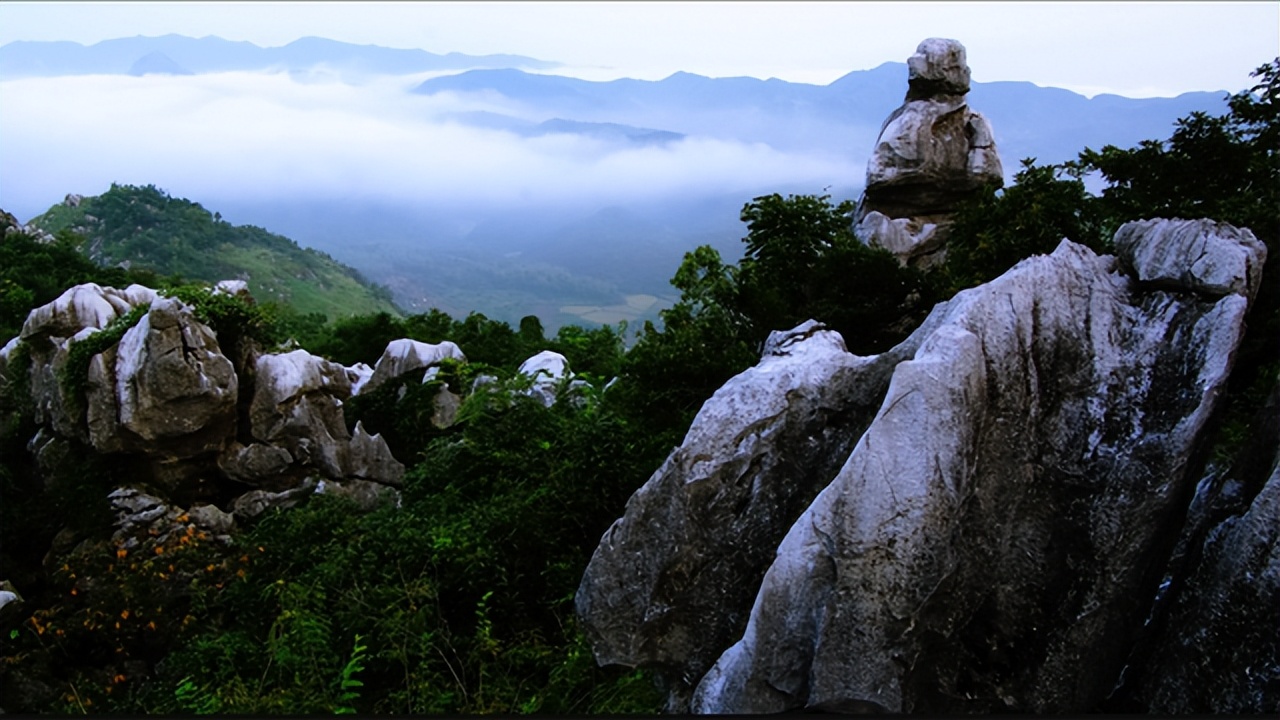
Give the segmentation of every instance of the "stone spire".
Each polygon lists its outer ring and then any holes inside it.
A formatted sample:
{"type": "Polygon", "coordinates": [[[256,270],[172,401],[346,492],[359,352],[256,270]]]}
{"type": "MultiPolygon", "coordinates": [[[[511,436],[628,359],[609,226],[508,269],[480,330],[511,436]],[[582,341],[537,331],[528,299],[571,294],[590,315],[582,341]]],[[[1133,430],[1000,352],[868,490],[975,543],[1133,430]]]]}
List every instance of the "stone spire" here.
{"type": "Polygon", "coordinates": [[[928,267],[943,261],[948,230],[959,203],[987,183],[1003,184],[1003,173],[990,125],[982,115],[970,109],[964,97],[970,89],[970,74],[964,47],[956,40],[932,38],[923,41],[908,61],[908,91],[903,105],[894,111],[884,123],[868,166],[866,187],[855,217],[855,236],[868,245],[886,248],[905,265],[928,267]]]}

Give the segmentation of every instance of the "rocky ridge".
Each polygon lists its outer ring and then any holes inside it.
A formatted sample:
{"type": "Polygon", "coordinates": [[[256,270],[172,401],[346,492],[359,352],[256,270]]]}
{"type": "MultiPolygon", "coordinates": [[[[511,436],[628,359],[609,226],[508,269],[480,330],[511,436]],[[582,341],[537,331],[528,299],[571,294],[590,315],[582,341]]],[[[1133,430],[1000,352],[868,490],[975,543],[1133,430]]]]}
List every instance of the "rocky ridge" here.
{"type": "MultiPolygon", "coordinates": [[[[1207,428],[1230,370],[1267,250],[1250,232],[1210,221],[1152,221],[1124,225],[1117,234],[1118,257],[1103,256],[1065,240],[1053,254],[1026,259],[998,279],[942,303],[905,343],[875,358],[848,355],[838,335],[811,323],[773,337],[758,365],[732,379],[705,404],[682,444],[636,494],[597,548],[577,594],[578,613],[599,662],[658,668],[670,689],[669,710],[705,713],[763,713],[796,709],[889,712],[1083,712],[1097,707],[1115,688],[1144,625],[1196,483],[1207,428]]],[[[1274,582],[1241,583],[1243,577],[1273,578],[1278,568],[1270,527],[1280,523],[1264,491],[1243,517],[1212,532],[1199,573],[1206,587],[1179,602],[1178,647],[1220,651],[1252,636],[1251,693],[1223,693],[1214,711],[1261,709],[1278,697],[1264,682],[1277,673],[1276,649],[1256,639],[1280,637],[1274,613],[1259,626],[1232,625],[1219,610],[1196,615],[1195,604],[1225,607],[1218,594],[1244,591],[1276,601],[1274,582]]],[[[1159,695],[1191,692],[1156,676],[1147,686],[1148,707],[1205,707],[1159,695]]]]}

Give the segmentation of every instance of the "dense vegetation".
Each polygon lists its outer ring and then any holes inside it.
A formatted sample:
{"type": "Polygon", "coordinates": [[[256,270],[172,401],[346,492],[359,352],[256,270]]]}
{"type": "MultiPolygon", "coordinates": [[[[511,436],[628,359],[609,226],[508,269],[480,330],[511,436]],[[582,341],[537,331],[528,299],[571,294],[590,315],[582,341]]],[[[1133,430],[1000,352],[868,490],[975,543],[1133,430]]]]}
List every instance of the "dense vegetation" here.
{"type": "MultiPolygon", "coordinates": [[[[1280,371],[1276,260],[1280,258],[1278,61],[1259,70],[1259,86],[1229,99],[1230,113],[1220,119],[1194,115],[1179,122],[1170,140],[1084,151],[1076,162],[1044,167],[1027,160],[1012,187],[986,190],[959,214],[946,265],[927,273],[901,268],[891,256],[856,243],[848,228],[852,205],[822,196],[760,196],[743,207],[745,258],[732,266],[708,246],[689,252],[672,281],[682,296],[657,325],[646,323],[625,350],[626,328],[563,328],[550,339],[532,316],[515,328],[474,313],[460,321],[438,311],[404,317],[381,311],[341,319],[255,306],[163,278],[144,280],[192,303],[217,331],[267,348],[289,341],[343,363],[374,362],[392,338],[458,342],[470,362],[448,364],[432,382],[395,382],[347,402],[347,419],[384,433],[409,471],[401,503],[360,514],[343,498],[321,495],[292,510],[270,512],[226,544],[191,527],[160,538],[155,551],[142,556],[111,540],[103,494],[129,482],[129,466],[89,452],[42,458],[42,471],[24,448],[36,426],[14,385],[2,398],[3,571],[26,598],[20,613],[2,614],[4,710],[257,713],[656,712],[661,699],[648,673],[596,666],[573,618],[572,597],[592,550],[628,498],[678,441],[702,402],[730,377],[754,363],[768,333],[816,317],[840,331],[852,352],[878,353],[905,337],[939,299],[994,277],[1030,254],[1049,252],[1065,236],[1104,251],[1114,229],[1127,220],[1160,215],[1209,216],[1253,228],[1269,248],[1268,280],[1250,315],[1220,443],[1228,443],[1280,371]],[[518,363],[544,348],[558,350],[589,383],[548,408],[523,393],[518,363]],[[433,397],[443,385],[464,389],[483,373],[500,379],[465,399],[456,424],[441,430],[430,423],[433,397]],[[1083,179],[1094,173],[1106,183],[1098,197],[1086,193],[1083,179]],[[13,705],[18,697],[46,699],[37,706],[13,705]]],[[[77,281],[124,285],[143,276],[86,262],[68,234],[50,245],[13,233],[0,241],[0,326],[12,336],[27,311],[77,281]]],[[[143,206],[175,202],[212,233],[165,245],[165,225],[140,239],[111,238],[141,253],[196,258],[228,240],[183,203],[152,194],[143,206]]],[[[108,208],[131,190],[113,188],[96,212],[142,213],[137,203],[108,208]]],[[[11,368],[22,364],[21,346],[10,357],[11,368]]]]}

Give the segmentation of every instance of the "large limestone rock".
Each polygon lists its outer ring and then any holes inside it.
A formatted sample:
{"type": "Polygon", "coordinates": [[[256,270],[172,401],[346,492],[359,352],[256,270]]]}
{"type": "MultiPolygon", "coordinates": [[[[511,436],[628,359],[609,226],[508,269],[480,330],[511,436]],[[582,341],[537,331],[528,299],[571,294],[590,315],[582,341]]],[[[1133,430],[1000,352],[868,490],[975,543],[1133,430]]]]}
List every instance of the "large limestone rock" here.
{"type": "Polygon", "coordinates": [[[4,359],[0,364],[6,382],[13,381],[7,368],[9,356],[20,341],[25,345],[31,360],[28,379],[36,422],[54,429],[62,435],[87,440],[87,434],[79,418],[69,413],[58,376],[68,358],[71,342],[86,338],[137,307],[149,305],[156,296],[154,291],[135,284],[122,290],[87,283],[69,288],[53,301],[30,312],[20,334],[5,345],[4,359]]]}
{"type": "Polygon", "coordinates": [[[988,183],[1003,184],[1003,171],[990,125],[982,115],[970,109],[964,97],[969,91],[969,72],[964,48],[958,41],[933,38],[923,41],[908,61],[909,87],[904,104],[886,119],[868,165],[865,191],[855,217],[855,235],[866,244],[890,250],[903,263],[924,267],[940,262],[951,219],[960,202],[988,183]]]}
{"type": "Polygon", "coordinates": [[[1147,627],[1154,637],[1136,650],[1126,674],[1131,690],[1138,707],[1161,714],[1203,714],[1280,713],[1280,595],[1280,376],[1275,376],[1269,399],[1250,421],[1250,437],[1226,469],[1216,468],[1201,482],[1163,585],[1161,599],[1147,627]]]}
{"type": "Polygon", "coordinates": [[[204,439],[186,450],[190,453],[218,449],[228,429],[234,426],[239,383],[232,362],[221,352],[214,332],[195,319],[190,310],[177,299],[156,298],[149,311],[136,326],[127,331],[115,349],[114,398],[118,404],[118,425],[144,440],[151,441],[201,434],[204,439]]]}
{"type": "Polygon", "coordinates": [[[742,634],[752,598],[787,529],[836,472],[877,410],[895,364],[910,355],[906,346],[872,359],[849,354],[840,335],[811,320],[790,331],[771,333],[759,364],[730,380],[707,401],[680,446],[629,501],[625,515],[606,532],[585,573],[575,600],[584,628],[600,663],[663,667],[673,679],[673,710],[680,712],[694,681],[708,670],[721,650],[742,634]]]}
{"type": "MultiPolygon", "coordinates": [[[[892,375],[882,396],[859,401],[877,408],[870,423],[848,423],[840,440],[820,441],[825,425],[815,417],[799,435],[755,436],[738,428],[778,424],[777,411],[736,419],[720,395],[705,405],[694,427],[721,413],[719,446],[693,433],[628,505],[627,514],[604,537],[578,593],[579,609],[600,661],[655,665],[673,686],[696,684],[689,708],[700,713],[756,713],[792,710],[955,712],[1079,712],[1093,708],[1113,687],[1146,614],[1195,479],[1189,475],[1242,334],[1248,290],[1208,296],[1193,282],[1156,287],[1136,281],[1126,270],[1165,237],[1153,233],[1114,259],[1065,240],[1053,254],[1025,260],[1002,277],[942,304],[903,346],[881,358],[814,357],[813,377],[880,361],[892,375]],[[763,578],[723,557],[728,526],[768,543],[781,517],[765,533],[750,524],[760,505],[796,502],[779,494],[789,467],[825,467],[839,469],[796,493],[826,485],[787,529],[763,578]],[[748,621],[736,640],[712,619],[699,627],[691,617],[713,618],[717,611],[748,621]],[[688,593],[708,573],[719,586],[745,586],[748,592],[688,593]],[[807,459],[824,444],[852,449],[833,458],[807,459]],[[690,501],[700,485],[724,501],[690,501]],[[749,453],[726,451],[734,440],[756,445],[749,453]],[[715,665],[699,677],[702,658],[717,654],[715,665]],[[674,641],[654,631],[668,617],[674,641]],[[724,490],[736,481],[752,486],[751,492],[724,490]]],[[[722,389],[764,407],[787,407],[796,387],[759,378],[764,361],[722,389]]],[[[1228,243],[1207,252],[1233,257],[1238,248],[1228,243]]],[[[821,413],[834,418],[851,407],[837,405],[821,413]]]]}

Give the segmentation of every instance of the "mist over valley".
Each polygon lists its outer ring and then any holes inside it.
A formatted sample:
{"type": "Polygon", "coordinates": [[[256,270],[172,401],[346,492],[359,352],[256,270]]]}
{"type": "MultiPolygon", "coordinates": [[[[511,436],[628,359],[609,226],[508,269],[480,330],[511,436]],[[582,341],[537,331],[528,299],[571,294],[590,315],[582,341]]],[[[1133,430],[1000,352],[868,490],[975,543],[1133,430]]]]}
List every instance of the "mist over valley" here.
{"type": "MultiPolygon", "coordinates": [[[[903,100],[907,67],[898,61],[850,73],[827,85],[677,73],[663,80],[591,81],[553,74],[555,62],[507,55],[471,56],[393,50],[310,38],[281,48],[172,36],[107,41],[97,44],[15,42],[0,48],[0,85],[7,102],[0,119],[0,204],[26,222],[71,193],[97,195],[114,183],[156,186],[220,212],[229,222],[261,226],[324,252],[391,289],[399,306],[414,313],[436,307],[459,316],[474,310],[509,323],[534,313],[551,329],[563,324],[652,320],[675,297],[668,281],[686,251],[709,243],[731,262],[741,255],[739,211],[753,197],[776,192],[857,198],[881,121],[903,100]]],[[[1010,178],[1023,157],[1061,163],[1088,146],[1129,145],[1167,132],[1175,119],[1195,110],[1222,112],[1221,92],[1143,99],[1083,95],[1021,82],[974,83],[969,101],[990,120],[1010,178]]]]}

